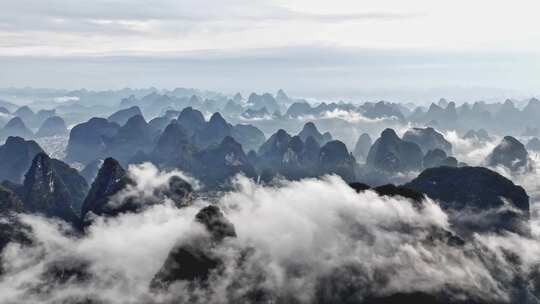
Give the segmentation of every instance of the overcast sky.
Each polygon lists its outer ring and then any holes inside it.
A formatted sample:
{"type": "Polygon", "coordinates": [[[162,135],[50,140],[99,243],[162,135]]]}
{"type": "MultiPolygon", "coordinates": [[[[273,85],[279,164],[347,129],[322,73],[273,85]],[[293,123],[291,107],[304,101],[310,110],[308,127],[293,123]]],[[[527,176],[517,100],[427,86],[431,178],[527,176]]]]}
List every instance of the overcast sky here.
{"type": "Polygon", "coordinates": [[[210,89],[232,90],[271,89],[279,85],[302,94],[319,94],[326,95],[378,88],[400,88],[429,89],[433,87],[488,87],[517,90],[528,93],[538,93],[540,80],[540,32],[538,28],[539,0],[504,1],[500,0],[460,0],[448,1],[426,0],[191,0],[2,0],[0,14],[0,64],[4,67],[0,73],[0,86],[14,85],[83,87],[162,86],[200,86],[210,89]]]}

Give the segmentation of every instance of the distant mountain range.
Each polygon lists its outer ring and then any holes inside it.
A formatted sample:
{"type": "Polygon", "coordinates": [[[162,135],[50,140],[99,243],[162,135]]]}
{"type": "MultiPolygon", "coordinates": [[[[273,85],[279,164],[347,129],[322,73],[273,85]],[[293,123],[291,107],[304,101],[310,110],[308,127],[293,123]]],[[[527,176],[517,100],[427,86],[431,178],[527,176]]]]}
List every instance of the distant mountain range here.
{"type": "Polygon", "coordinates": [[[315,104],[289,97],[282,89],[275,94],[228,95],[191,89],[164,91],[151,88],[143,90],[128,89],[108,92],[76,91],[11,91],[55,98],[62,95],[74,98],[46,110],[0,102],[0,183],[0,289],[13,276],[28,299],[58,299],[61,303],[101,303],[101,295],[85,292],[126,279],[97,262],[114,256],[116,264],[142,249],[123,250],[120,258],[113,253],[89,252],[103,244],[92,243],[60,253],[63,244],[107,236],[107,246],[120,246],[133,227],[175,218],[166,235],[147,233],[157,239],[173,236],[178,240],[163,247],[159,256],[148,256],[149,266],[142,287],[152,300],[171,295],[178,287],[188,299],[182,302],[293,303],[493,303],[493,296],[460,284],[464,272],[477,274],[471,264],[460,264],[465,260],[480,266],[489,283],[510,290],[507,303],[526,303],[537,295],[531,288],[537,277],[511,248],[498,250],[499,242],[512,240],[510,245],[536,243],[534,230],[537,189],[532,185],[536,172],[536,155],[540,150],[540,100],[531,99],[519,109],[514,102],[461,104],[442,99],[426,108],[386,101],[359,103],[332,102],[315,104]],[[424,265],[452,265],[440,271],[460,273],[460,279],[431,287],[408,285],[406,292],[399,288],[386,293],[368,286],[391,286],[392,276],[434,279],[434,270],[424,271],[424,265]],[[46,145],[58,138],[65,140],[65,157],[55,158],[48,154],[46,145]],[[18,249],[49,259],[42,264],[27,254],[32,263],[12,263],[18,249]],[[385,261],[372,269],[354,259],[357,255],[370,256],[372,264],[385,261]],[[55,290],[85,291],[83,299],[69,294],[57,294],[55,290]],[[54,247],[39,239],[52,232],[54,247]],[[211,291],[219,290],[218,300],[203,298],[211,291]],[[301,247],[309,243],[319,247],[308,254],[301,247]],[[34,281],[20,274],[32,267],[34,281]],[[309,296],[297,295],[302,288],[310,288],[309,296]],[[291,231],[299,229],[302,239],[294,239],[291,231]],[[335,255],[348,257],[336,264],[335,255]],[[397,258],[387,248],[401,252],[397,258]],[[272,221],[272,229],[260,228],[272,221]],[[277,284],[282,279],[293,286],[277,284]],[[118,228],[128,222],[130,229],[118,228]]]}

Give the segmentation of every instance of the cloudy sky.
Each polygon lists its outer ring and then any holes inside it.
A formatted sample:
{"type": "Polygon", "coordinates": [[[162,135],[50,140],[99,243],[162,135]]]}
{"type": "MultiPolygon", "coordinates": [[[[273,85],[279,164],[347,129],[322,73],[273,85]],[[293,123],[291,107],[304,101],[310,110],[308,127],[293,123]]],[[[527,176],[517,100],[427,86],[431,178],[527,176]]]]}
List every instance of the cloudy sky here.
{"type": "Polygon", "coordinates": [[[0,65],[4,67],[0,73],[0,86],[14,85],[84,87],[156,86],[160,87],[193,86],[223,90],[272,90],[279,86],[304,95],[347,96],[373,89],[427,90],[441,87],[486,88],[514,90],[527,94],[538,93],[540,41],[537,13],[540,6],[537,0],[522,0],[515,2],[499,0],[458,0],[454,1],[402,0],[163,0],[144,1],[140,0],[2,0],[0,14],[0,65]]]}

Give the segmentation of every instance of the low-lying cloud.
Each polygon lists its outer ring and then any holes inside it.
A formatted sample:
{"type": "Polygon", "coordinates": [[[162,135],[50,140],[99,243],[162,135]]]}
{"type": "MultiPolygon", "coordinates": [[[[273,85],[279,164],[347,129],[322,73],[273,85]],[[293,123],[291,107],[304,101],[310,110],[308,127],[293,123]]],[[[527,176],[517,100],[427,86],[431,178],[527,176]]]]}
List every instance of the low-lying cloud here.
{"type": "Polygon", "coordinates": [[[452,144],[453,154],[458,160],[472,166],[478,166],[483,164],[486,158],[499,143],[501,138],[493,136],[491,140],[487,141],[481,141],[479,140],[462,138],[455,130],[443,132],[444,137],[452,144]]]}
{"type": "MultiPolygon", "coordinates": [[[[207,288],[203,290],[180,283],[161,293],[151,293],[147,287],[174,245],[184,243],[193,235],[203,233],[204,228],[193,221],[197,210],[213,202],[198,198],[191,206],[179,209],[169,202],[147,208],[142,213],[97,220],[84,236],[76,237],[62,224],[36,216],[22,215],[21,220],[32,227],[35,246],[28,248],[13,244],[7,247],[2,256],[6,272],[0,281],[0,302],[15,303],[39,302],[54,303],[79,299],[94,299],[110,303],[150,303],[160,301],[183,302],[232,302],[249,299],[250,293],[259,292],[276,301],[297,301],[301,303],[341,301],[345,297],[359,301],[369,296],[420,291],[435,294],[449,294],[461,299],[473,297],[485,300],[511,300],[515,295],[515,278],[531,276],[540,260],[540,241],[538,233],[529,239],[511,234],[498,236],[478,234],[461,246],[451,244],[443,237],[433,237],[442,232],[452,233],[448,217],[435,202],[428,199],[419,207],[404,198],[380,197],[371,191],[357,193],[336,175],[322,178],[283,183],[279,186],[263,186],[243,177],[237,177],[235,190],[218,197],[215,201],[235,227],[238,237],[226,240],[214,250],[224,260],[225,271],[212,274],[207,288]],[[53,263],[84,265],[90,275],[83,281],[55,282],[43,274],[53,263]],[[508,254],[516,255],[518,262],[508,260],[508,254]]],[[[149,195],[151,187],[161,187],[169,173],[161,173],[147,166],[130,167],[130,175],[143,180],[144,195],[149,195]]],[[[534,290],[521,286],[532,298],[536,297],[534,290]]],[[[537,218],[532,218],[531,225],[538,226],[537,218]]],[[[533,231],[540,231],[539,227],[531,227],[533,231]]]]}

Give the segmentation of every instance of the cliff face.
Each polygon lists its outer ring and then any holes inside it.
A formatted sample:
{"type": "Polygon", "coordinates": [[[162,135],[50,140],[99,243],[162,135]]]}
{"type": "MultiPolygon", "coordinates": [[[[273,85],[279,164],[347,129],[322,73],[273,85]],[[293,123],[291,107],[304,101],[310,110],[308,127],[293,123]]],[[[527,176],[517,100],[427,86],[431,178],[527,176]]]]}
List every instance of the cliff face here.
{"type": "MultiPolygon", "coordinates": [[[[56,164],[44,153],[40,153],[35,157],[29,170],[25,175],[25,178],[21,192],[24,204],[24,208],[26,212],[42,214],[49,217],[62,219],[73,224],[78,224],[79,218],[75,210],[79,197],[78,186],[72,179],[76,177],[70,172],[65,172],[67,168],[62,165],[56,164]]],[[[79,176],[82,180],[83,184],[86,185],[85,181],[79,176]]]]}
{"type": "Polygon", "coordinates": [[[117,161],[111,158],[104,159],[104,161],[96,177],[93,182],[89,191],[83,203],[81,213],[81,218],[85,219],[86,215],[90,212],[96,215],[116,215],[116,210],[107,206],[109,199],[115,194],[123,189],[131,182],[127,176],[126,172],[117,161]]]}

